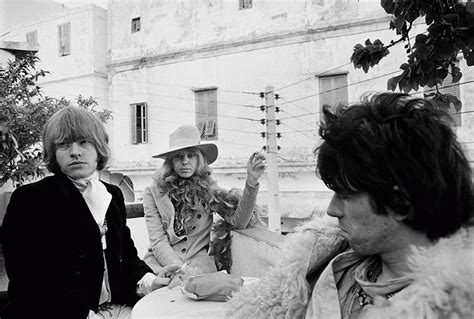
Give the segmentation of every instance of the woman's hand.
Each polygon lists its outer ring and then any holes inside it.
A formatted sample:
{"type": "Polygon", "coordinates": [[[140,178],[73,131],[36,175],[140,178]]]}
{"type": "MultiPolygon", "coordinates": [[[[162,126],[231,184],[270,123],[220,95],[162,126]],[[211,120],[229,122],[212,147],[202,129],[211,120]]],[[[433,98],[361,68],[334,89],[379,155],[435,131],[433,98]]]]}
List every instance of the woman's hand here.
{"type": "Polygon", "coordinates": [[[180,268],[174,271],[171,275],[171,280],[168,286],[169,289],[171,289],[182,284],[185,279],[189,276],[194,273],[194,272],[193,268],[189,267],[189,262],[185,262],[180,268]]]}
{"type": "MultiPolygon", "coordinates": [[[[162,287],[165,286],[169,285],[172,280],[173,275],[182,267],[179,265],[173,264],[171,265],[165,266],[160,272],[156,274],[156,278],[153,280],[152,285],[152,291],[153,291],[162,287]]],[[[177,277],[179,276],[175,276],[173,277],[177,277]]]]}
{"type": "Polygon", "coordinates": [[[202,274],[202,270],[201,272],[198,268],[193,267],[188,264],[184,265],[186,266],[180,268],[172,277],[171,281],[167,287],[171,289],[177,286],[182,284],[188,277],[194,276],[202,274]]]}
{"type": "Polygon", "coordinates": [[[258,181],[264,172],[265,168],[265,164],[266,156],[262,153],[257,151],[257,152],[252,153],[252,154],[249,159],[247,165],[247,183],[251,186],[256,186],[258,183],[258,181]]]}
{"type": "Polygon", "coordinates": [[[171,280],[168,285],[168,288],[171,289],[177,286],[180,286],[183,282],[180,277],[181,276],[175,275],[173,276],[172,276],[171,280]]]}
{"type": "Polygon", "coordinates": [[[199,269],[195,267],[189,266],[187,266],[179,272],[179,277],[180,277],[182,281],[186,280],[188,277],[202,274],[202,270],[199,269]]]}

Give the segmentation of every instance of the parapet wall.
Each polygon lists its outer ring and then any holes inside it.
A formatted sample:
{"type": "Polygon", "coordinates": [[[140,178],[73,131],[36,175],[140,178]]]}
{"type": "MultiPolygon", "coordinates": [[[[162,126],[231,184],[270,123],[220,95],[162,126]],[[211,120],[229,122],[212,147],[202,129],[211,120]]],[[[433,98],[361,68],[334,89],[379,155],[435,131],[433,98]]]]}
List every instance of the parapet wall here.
{"type": "Polygon", "coordinates": [[[285,239],[285,236],[270,231],[264,228],[259,228],[255,227],[242,230],[232,231],[232,239],[231,246],[232,260],[231,273],[237,275],[245,277],[260,277],[268,271],[270,267],[275,265],[279,258],[281,247],[285,239]]]}

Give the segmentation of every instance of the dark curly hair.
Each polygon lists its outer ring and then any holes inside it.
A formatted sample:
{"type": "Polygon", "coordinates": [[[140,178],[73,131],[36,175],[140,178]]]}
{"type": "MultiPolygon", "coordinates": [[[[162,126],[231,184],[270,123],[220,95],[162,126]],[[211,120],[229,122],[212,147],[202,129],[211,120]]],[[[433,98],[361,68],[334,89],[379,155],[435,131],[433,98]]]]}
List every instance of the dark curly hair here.
{"type": "Polygon", "coordinates": [[[324,142],[315,150],[318,160],[316,173],[330,189],[342,194],[368,193],[378,214],[387,214],[388,208],[405,217],[404,222],[414,229],[425,232],[430,239],[436,239],[453,233],[472,218],[474,205],[471,168],[450,125],[452,121],[446,113],[433,107],[428,100],[410,98],[407,94],[385,93],[362,96],[361,102],[350,106],[324,107],[319,134],[324,142]]]}

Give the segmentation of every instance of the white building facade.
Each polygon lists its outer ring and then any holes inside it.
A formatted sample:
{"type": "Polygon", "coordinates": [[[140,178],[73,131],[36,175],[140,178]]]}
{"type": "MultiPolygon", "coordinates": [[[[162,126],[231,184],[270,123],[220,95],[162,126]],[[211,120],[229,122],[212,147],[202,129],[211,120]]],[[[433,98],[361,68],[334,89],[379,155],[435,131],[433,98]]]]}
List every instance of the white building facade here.
{"type": "MultiPolygon", "coordinates": [[[[107,108],[108,91],[106,61],[107,57],[107,19],[106,10],[94,5],[90,5],[78,8],[67,8],[51,1],[47,3],[43,1],[10,1],[0,0],[0,11],[1,15],[0,60],[2,65],[15,58],[9,51],[15,50],[34,51],[41,61],[35,67],[50,72],[38,82],[46,96],[58,98],[65,98],[73,104],[79,95],[87,98],[94,97],[98,103],[98,108],[107,108]]],[[[0,188],[0,221],[2,220],[13,185],[8,182],[0,188]]]]}
{"type": "MultiPolygon", "coordinates": [[[[143,188],[151,182],[150,175],[162,162],[151,157],[167,147],[169,133],[181,124],[195,124],[203,128],[203,138],[218,145],[220,154],[213,166],[215,179],[224,187],[242,187],[247,159],[251,152],[262,148],[267,142],[260,136],[266,127],[259,121],[266,117],[259,107],[266,102],[257,95],[268,85],[273,86],[279,98],[276,102],[280,124],[276,129],[282,136],[278,139],[280,182],[282,205],[291,210],[291,204],[285,204],[285,196],[305,200],[314,207],[315,193],[328,191],[314,176],[315,161],[311,150],[318,144],[317,129],[321,107],[324,103],[354,102],[366,91],[386,91],[388,78],[400,73],[399,66],[407,59],[403,44],[391,48],[391,53],[366,74],[361,70],[355,70],[350,60],[354,45],[369,38],[387,43],[396,36],[389,28],[389,18],[378,4],[365,4],[354,1],[258,1],[254,0],[164,1],[136,1],[108,0],[108,37],[109,59],[107,64],[109,85],[109,104],[114,115],[112,127],[114,157],[110,170],[130,177],[138,199],[143,188]]],[[[465,138],[469,138],[473,122],[473,113],[461,114],[460,130],[465,138]]],[[[474,95],[473,89],[465,85],[458,87],[458,94],[464,103],[464,111],[473,110],[467,103],[474,95]]],[[[460,66],[464,75],[463,81],[472,80],[473,74],[461,59],[460,66]]],[[[264,199],[267,187],[264,179],[261,190],[264,199]]],[[[418,24],[414,33],[426,27],[418,24]]],[[[320,200],[322,208],[328,201],[320,200]]]]}
{"type": "Polygon", "coordinates": [[[74,8],[65,8],[32,21],[27,19],[23,24],[17,25],[10,30],[1,39],[11,41],[25,42],[37,45],[39,49],[37,56],[41,59],[36,67],[49,72],[46,77],[40,79],[39,85],[43,88],[45,95],[58,98],[64,97],[72,102],[80,95],[87,97],[91,96],[95,98],[101,108],[107,108],[108,89],[106,64],[107,54],[107,17],[106,10],[93,4],[84,7],[74,8]]]}
{"type": "MultiPolygon", "coordinates": [[[[371,91],[386,91],[388,78],[400,73],[399,66],[407,60],[403,44],[392,47],[388,56],[366,74],[361,69],[355,70],[350,60],[354,45],[369,39],[381,39],[385,44],[396,37],[394,31],[389,29],[389,18],[379,4],[347,0],[335,1],[313,0],[280,1],[238,0],[192,0],[154,1],[108,0],[108,10],[92,5],[75,8],[61,8],[9,28],[0,40],[30,42],[38,46],[41,61],[38,67],[51,72],[40,84],[48,96],[74,100],[79,95],[95,97],[100,107],[112,111],[113,119],[107,124],[111,139],[112,158],[103,178],[120,185],[128,202],[140,201],[143,189],[152,182],[152,174],[163,162],[151,157],[168,147],[168,135],[181,124],[194,124],[202,128],[203,140],[215,143],[219,146],[219,159],[212,165],[216,181],[224,188],[243,187],[247,160],[252,151],[261,150],[267,143],[261,132],[266,132],[265,113],[260,108],[266,101],[260,95],[267,86],[273,86],[278,109],[279,181],[282,214],[305,219],[306,213],[326,208],[330,194],[324,184],[316,178],[314,173],[316,162],[312,151],[319,142],[317,131],[322,104],[353,103],[364,93],[371,91]]],[[[461,85],[451,90],[464,102],[462,112],[458,116],[458,133],[473,160],[474,156],[474,107],[468,103],[474,99],[474,85],[461,85]]],[[[463,76],[461,82],[474,81],[474,73],[461,57],[459,63],[463,76]]],[[[265,204],[267,188],[266,178],[261,182],[260,202],[265,204]]],[[[414,25],[413,34],[424,31],[425,24],[414,25]]]]}

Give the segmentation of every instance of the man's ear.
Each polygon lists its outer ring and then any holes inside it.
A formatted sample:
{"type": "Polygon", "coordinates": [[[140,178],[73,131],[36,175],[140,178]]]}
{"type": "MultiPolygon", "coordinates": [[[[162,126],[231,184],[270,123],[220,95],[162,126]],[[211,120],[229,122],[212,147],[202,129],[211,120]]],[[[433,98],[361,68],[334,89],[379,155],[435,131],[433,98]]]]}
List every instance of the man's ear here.
{"type": "Polygon", "coordinates": [[[409,215],[404,215],[396,212],[392,210],[390,212],[391,214],[397,221],[402,222],[407,219],[409,215]]]}
{"type": "Polygon", "coordinates": [[[392,210],[391,213],[398,221],[403,221],[408,218],[411,214],[411,204],[406,194],[399,186],[395,185],[394,185],[392,189],[392,201],[395,207],[400,208],[396,211],[392,210]]]}

